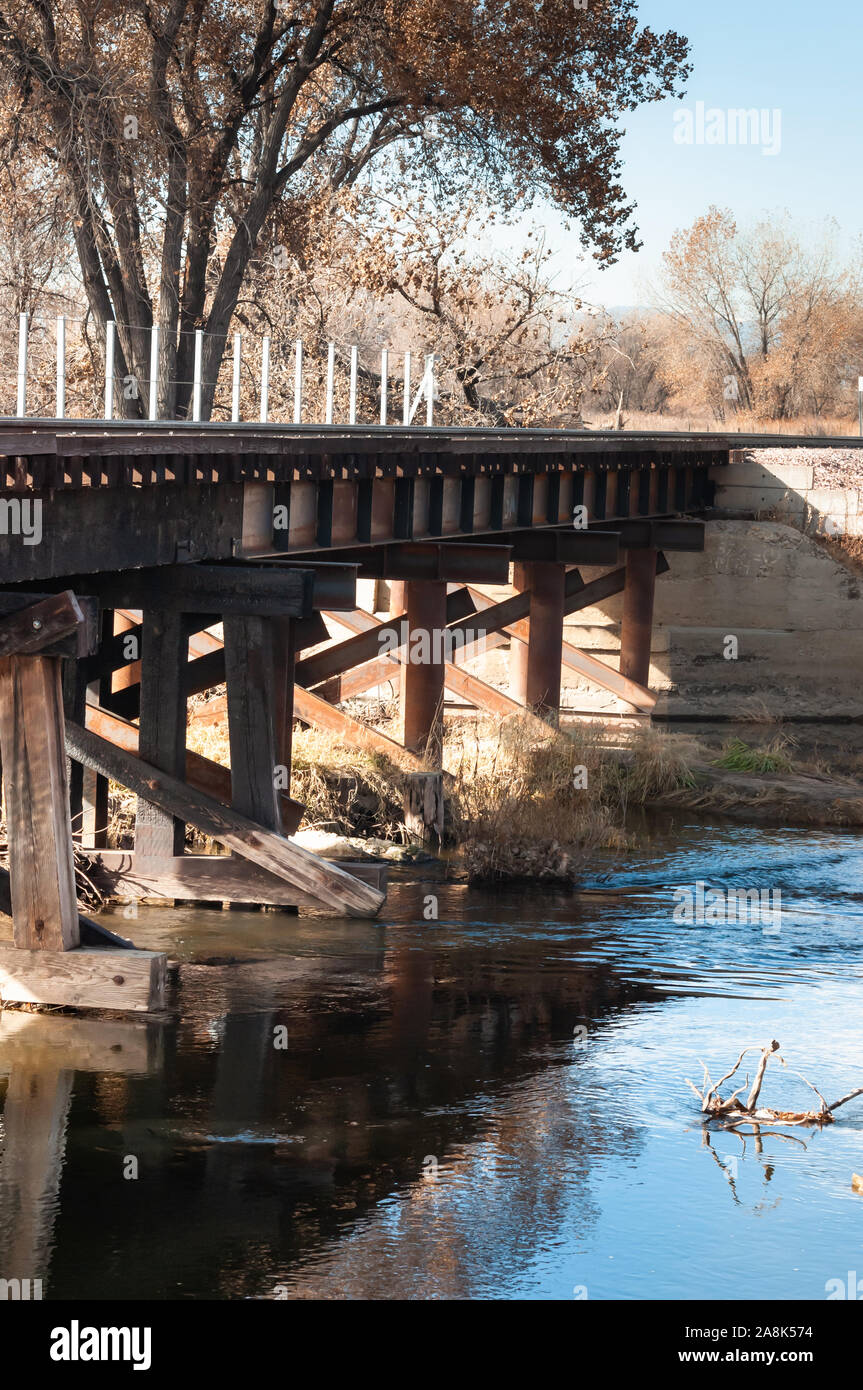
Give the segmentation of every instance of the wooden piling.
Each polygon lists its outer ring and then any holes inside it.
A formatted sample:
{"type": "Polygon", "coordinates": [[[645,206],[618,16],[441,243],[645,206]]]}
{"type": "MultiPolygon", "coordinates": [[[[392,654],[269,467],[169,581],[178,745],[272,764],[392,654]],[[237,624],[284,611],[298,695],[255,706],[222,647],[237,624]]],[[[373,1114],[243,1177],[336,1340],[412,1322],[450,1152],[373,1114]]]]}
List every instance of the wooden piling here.
{"type": "Polygon", "coordinates": [[[14,655],[0,658],[0,739],[5,778],[14,939],[15,947],[36,950],[69,951],[80,943],[69,806],[61,679],[59,658],[34,655],[14,655]]]}
{"type": "Polygon", "coordinates": [[[554,720],[559,716],[563,636],[566,596],[566,573],[564,564],[543,561],[514,563],[513,584],[518,593],[530,592],[529,636],[527,643],[513,642],[510,654],[510,676],[512,693],[519,702],[554,720]]]}
{"type": "MultiPolygon", "coordinates": [[[[142,635],[139,752],[141,758],[166,773],[181,778],[185,775],[186,715],[185,669],[188,657],[188,633],[181,612],[145,610],[143,614],[142,635]]],[[[139,796],[136,815],[135,846],[138,856],[160,860],[182,854],[186,829],[183,822],[139,796]]]]}
{"type": "Polygon", "coordinates": [[[654,601],[657,569],[657,550],[650,547],[628,549],[627,554],[623,601],[623,614],[621,630],[620,674],[646,687],[649,680],[654,601]]]}
{"type": "Polygon", "coordinates": [[[232,787],[232,805],[238,812],[270,830],[281,832],[282,824],[279,792],[275,785],[277,758],[275,701],[276,689],[273,636],[268,619],[230,616],[224,619],[225,656],[232,787]]]}
{"type": "Polygon", "coordinates": [[[440,761],[445,675],[445,649],[447,618],[447,584],[439,581],[409,581],[405,584],[407,621],[410,637],[402,655],[403,660],[401,686],[400,717],[401,742],[412,752],[427,752],[431,758],[440,761]]]}

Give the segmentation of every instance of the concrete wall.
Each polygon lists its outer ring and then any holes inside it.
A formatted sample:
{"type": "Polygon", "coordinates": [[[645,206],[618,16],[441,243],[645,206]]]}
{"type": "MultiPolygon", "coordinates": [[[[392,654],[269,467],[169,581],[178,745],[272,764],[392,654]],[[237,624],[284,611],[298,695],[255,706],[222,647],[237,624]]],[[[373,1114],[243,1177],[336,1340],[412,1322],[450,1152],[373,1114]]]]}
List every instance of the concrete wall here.
{"type": "Polygon", "coordinates": [[[730,465],[711,471],[711,478],[717,485],[715,506],[723,512],[764,516],[787,522],[813,534],[863,536],[863,495],[855,488],[814,487],[814,468],[807,464],[769,460],[764,462],[765,450],[750,455],[742,451],[733,451],[730,465]]]}
{"type": "MultiPolygon", "coordinates": [[[[659,694],[656,715],[749,717],[765,711],[785,717],[863,717],[863,580],[833,558],[814,540],[793,527],[774,522],[724,520],[707,523],[703,554],[670,553],[671,571],[658,579],[650,685],[659,694]],[[725,659],[728,636],[737,637],[737,660],[725,659]]],[[[603,604],[604,650],[610,661],[618,648],[621,597],[603,604]]],[[[592,625],[585,635],[595,646],[598,609],[578,616],[592,625]]],[[[571,627],[571,641],[581,646],[581,634],[571,627]]]]}

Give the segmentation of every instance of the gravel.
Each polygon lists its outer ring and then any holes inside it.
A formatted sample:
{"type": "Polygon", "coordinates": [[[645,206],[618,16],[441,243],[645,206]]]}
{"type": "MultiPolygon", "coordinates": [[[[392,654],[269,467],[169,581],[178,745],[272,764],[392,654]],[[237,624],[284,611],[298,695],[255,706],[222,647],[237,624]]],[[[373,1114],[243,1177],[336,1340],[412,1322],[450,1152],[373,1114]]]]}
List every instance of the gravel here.
{"type": "Polygon", "coordinates": [[[776,464],[800,464],[814,467],[814,486],[829,488],[855,488],[863,491],[863,448],[830,447],[765,448],[747,451],[753,461],[766,467],[776,464]]]}

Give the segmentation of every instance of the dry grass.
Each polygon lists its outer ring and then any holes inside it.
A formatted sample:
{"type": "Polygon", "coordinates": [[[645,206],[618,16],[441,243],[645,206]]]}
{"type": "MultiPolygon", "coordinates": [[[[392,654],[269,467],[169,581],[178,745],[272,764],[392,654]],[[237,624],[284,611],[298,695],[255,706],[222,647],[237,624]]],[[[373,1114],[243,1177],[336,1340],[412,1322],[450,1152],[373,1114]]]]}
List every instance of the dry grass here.
{"type": "MultiPolygon", "coordinates": [[[[683,431],[731,433],[754,433],[808,435],[813,437],[854,436],[858,430],[858,419],[849,417],[803,416],[788,420],[773,420],[742,412],[732,415],[722,423],[707,409],[694,409],[687,413],[657,413],[623,410],[624,429],[650,431],[683,431]]],[[[616,427],[615,415],[613,411],[584,420],[588,429],[612,429],[616,427]]]]}
{"type": "Polygon", "coordinates": [[[592,722],[538,736],[534,722],[516,719],[465,724],[450,733],[443,754],[453,781],[447,789],[452,836],[458,848],[458,859],[471,881],[496,882],[523,878],[570,881],[596,848],[623,848],[627,842],[623,823],[628,806],[692,782],[687,762],[688,748],[659,730],[639,730],[624,750],[613,743],[603,729],[592,722]]]}
{"type": "Polygon", "coordinates": [[[371,836],[386,839],[404,839],[403,792],[405,774],[381,754],[351,749],[337,742],[334,735],[310,727],[295,732],[293,744],[291,794],[306,806],[303,828],[329,829],[341,834],[371,836]]]}
{"type": "Polygon", "coordinates": [[[825,536],[819,533],[814,538],[832,558],[838,563],[845,566],[858,575],[863,575],[863,536],[825,536]]]}

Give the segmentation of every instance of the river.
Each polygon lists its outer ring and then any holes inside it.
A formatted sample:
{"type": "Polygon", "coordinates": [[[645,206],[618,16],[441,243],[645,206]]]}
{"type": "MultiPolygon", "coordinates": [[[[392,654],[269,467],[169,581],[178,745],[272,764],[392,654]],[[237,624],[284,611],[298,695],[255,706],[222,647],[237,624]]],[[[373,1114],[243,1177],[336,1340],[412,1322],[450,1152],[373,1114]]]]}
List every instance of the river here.
{"type": "Polygon", "coordinates": [[[42,1278],[45,1298],[821,1299],[863,1265],[863,1196],[852,1191],[852,1173],[863,1172],[863,1098],[838,1111],[835,1125],[746,1136],[706,1130],[685,1078],[701,1081],[701,1058],[717,1080],[744,1046],[779,1039],[788,1070],[772,1062],[761,1098],[767,1104],[809,1109],[815,1098],[789,1070],[799,1069],[832,1101],[863,1081],[863,835],[833,831],[770,830],[701,820],[685,813],[642,822],[636,850],[594,866],[577,894],[539,888],[492,894],[441,881],[436,867],[397,871],[380,923],[253,913],[150,909],[124,926],[141,946],[167,948],[180,963],[166,1022],[107,1022],[8,1013],[0,1018],[0,1098],[6,1099],[0,1181],[0,1277],[42,1278]],[[749,923],[689,926],[673,921],[674,889],[701,880],[712,888],[753,887],[782,892],[780,929],[749,923]]]}

